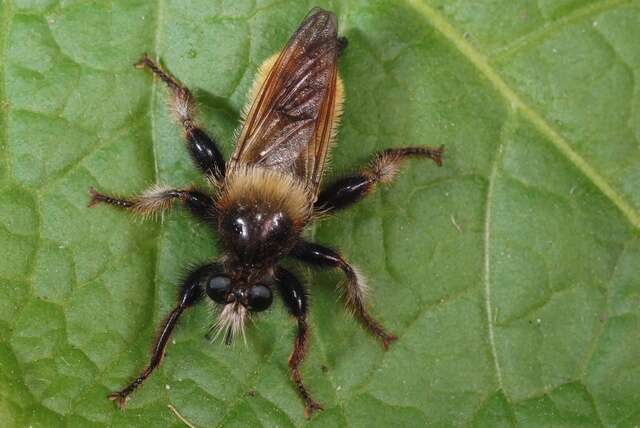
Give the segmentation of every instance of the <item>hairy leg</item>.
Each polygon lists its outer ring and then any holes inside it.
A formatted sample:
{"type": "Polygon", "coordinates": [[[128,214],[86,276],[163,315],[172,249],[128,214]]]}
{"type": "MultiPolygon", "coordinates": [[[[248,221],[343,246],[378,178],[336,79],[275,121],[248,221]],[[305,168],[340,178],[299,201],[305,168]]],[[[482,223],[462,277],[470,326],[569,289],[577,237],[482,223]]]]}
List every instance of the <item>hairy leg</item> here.
{"type": "Polygon", "coordinates": [[[178,302],[176,306],[164,320],[159,330],[153,346],[150,360],[146,368],[141,372],[139,376],[121,390],[113,393],[108,398],[113,401],[116,401],[120,408],[125,408],[127,397],[143,383],[161,363],[170,337],[177,323],[180,316],[184,310],[194,305],[203,296],[203,290],[201,284],[202,280],[207,277],[214,265],[207,264],[191,271],[184,281],[181,288],[178,298],[178,302]]]}
{"type": "Polygon", "coordinates": [[[366,300],[367,286],[363,276],[336,251],[330,248],[310,242],[303,241],[296,246],[290,255],[306,263],[320,267],[329,268],[338,268],[342,270],[347,279],[345,286],[345,298],[347,307],[366,330],[381,340],[384,347],[388,348],[390,342],[396,339],[395,336],[387,332],[381,324],[370,315],[366,307],[366,300]]]}
{"type": "Polygon", "coordinates": [[[184,129],[189,151],[194,162],[205,176],[212,181],[221,180],[225,174],[225,161],[214,139],[208,136],[196,123],[193,118],[195,107],[192,95],[188,89],[178,83],[176,79],[171,76],[145,54],[141,60],[136,64],[136,68],[148,68],[167,85],[172,94],[172,104],[174,114],[184,129]]]}
{"type": "Polygon", "coordinates": [[[392,149],[388,149],[377,154],[367,168],[359,173],[341,178],[331,184],[320,193],[315,204],[316,209],[323,212],[329,212],[345,208],[359,201],[372,191],[378,183],[388,183],[397,175],[403,161],[409,158],[423,158],[432,159],[438,166],[442,165],[443,146],[438,148],[422,147],[412,147],[392,149]]]}
{"type": "Polygon", "coordinates": [[[90,190],[91,200],[88,207],[93,207],[99,203],[109,204],[119,208],[128,210],[137,215],[145,217],[155,216],[169,209],[175,201],[179,201],[193,213],[197,218],[211,224],[213,217],[213,201],[210,196],[195,190],[178,190],[159,186],[155,186],[143,192],[141,195],[128,198],[119,198],[109,195],[100,193],[92,188],[90,190]]]}
{"type": "Polygon", "coordinates": [[[306,354],[308,343],[309,331],[306,320],[306,315],[308,306],[305,291],[302,285],[299,281],[291,272],[279,267],[276,271],[276,282],[278,286],[280,294],[288,310],[296,319],[297,323],[297,327],[293,350],[288,362],[292,378],[300,396],[303,400],[305,404],[305,417],[310,418],[314,411],[324,409],[321,405],[314,400],[303,383],[300,367],[306,354]]]}

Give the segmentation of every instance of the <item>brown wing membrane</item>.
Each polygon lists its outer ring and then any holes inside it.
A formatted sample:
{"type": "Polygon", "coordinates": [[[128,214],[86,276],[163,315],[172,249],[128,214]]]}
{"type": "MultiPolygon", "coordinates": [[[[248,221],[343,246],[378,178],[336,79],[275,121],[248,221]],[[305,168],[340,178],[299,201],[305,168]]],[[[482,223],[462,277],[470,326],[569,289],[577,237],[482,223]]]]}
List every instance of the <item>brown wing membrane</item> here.
{"type": "Polygon", "coordinates": [[[292,174],[303,180],[312,194],[316,195],[335,124],[341,95],[336,96],[339,83],[337,73],[337,27],[335,15],[321,9],[313,9],[271,66],[269,60],[262,69],[265,75],[259,88],[254,91],[253,101],[247,115],[231,160],[231,168],[240,165],[255,165],[292,174]]]}

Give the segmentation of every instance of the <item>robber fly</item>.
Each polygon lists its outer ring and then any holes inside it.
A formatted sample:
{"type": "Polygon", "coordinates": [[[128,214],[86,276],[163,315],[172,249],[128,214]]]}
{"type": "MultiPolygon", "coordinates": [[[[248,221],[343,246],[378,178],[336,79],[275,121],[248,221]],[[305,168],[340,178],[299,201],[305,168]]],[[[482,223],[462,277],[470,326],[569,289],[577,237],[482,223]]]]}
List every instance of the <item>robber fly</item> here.
{"type": "Polygon", "coordinates": [[[250,314],[266,310],[272,303],[274,292],[278,293],[298,325],[289,364],[292,379],[305,407],[306,417],[323,407],[313,399],[303,381],[300,368],[307,350],[309,331],[306,319],[308,306],[306,289],[297,277],[278,263],[285,257],[322,268],[339,269],[347,278],[342,286],[346,306],[361,324],[386,347],[396,338],[369,314],[365,301],[367,286],[363,275],[336,250],[304,239],[303,231],[313,220],[352,205],[371,192],[377,184],[391,181],[406,158],[429,158],[440,167],[443,148],[411,147],[388,149],[376,154],[369,166],[361,171],[337,180],[319,191],[328,153],[336,133],[344,98],[343,84],[337,69],[338,58],[346,45],[346,39],[338,37],[336,18],[333,13],[317,8],[309,13],[283,49],[263,63],[249,96],[249,101],[230,161],[225,161],[215,141],[202,130],[193,117],[195,107],[191,92],[146,55],[136,66],[149,69],[169,87],[174,115],[183,128],[189,153],[209,185],[206,190],[184,189],[156,186],[135,197],[119,198],[91,190],[91,205],[106,203],[145,217],[157,215],[179,201],[199,220],[213,228],[219,236],[224,251],[221,259],[191,269],[182,283],[176,305],[160,326],[147,367],[129,384],[108,397],[123,408],[129,395],[141,385],[161,362],[170,336],[182,312],[207,297],[219,306],[217,322],[211,327],[228,343],[238,334],[242,334],[250,314]]]}

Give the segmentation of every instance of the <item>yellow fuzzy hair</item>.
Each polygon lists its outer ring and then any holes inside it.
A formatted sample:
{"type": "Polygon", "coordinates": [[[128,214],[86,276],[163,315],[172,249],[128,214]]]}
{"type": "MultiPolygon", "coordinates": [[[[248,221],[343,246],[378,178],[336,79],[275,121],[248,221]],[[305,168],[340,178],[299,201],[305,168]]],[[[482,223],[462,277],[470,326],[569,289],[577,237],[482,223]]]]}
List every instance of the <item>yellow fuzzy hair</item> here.
{"type": "Polygon", "coordinates": [[[247,102],[242,110],[241,119],[241,125],[244,123],[258,93],[270,71],[280,55],[280,52],[274,54],[265,60],[258,69],[255,79],[247,96],[247,102]]]}
{"type": "Polygon", "coordinates": [[[325,166],[329,159],[329,155],[331,152],[332,147],[336,140],[337,134],[338,129],[343,111],[343,107],[345,95],[344,87],[343,82],[339,74],[338,75],[336,81],[336,90],[334,102],[334,109],[332,114],[329,145],[327,149],[327,154],[324,160],[325,166]]]}
{"type": "Polygon", "coordinates": [[[304,183],[292,175],[280,172],[276,170],[251,165],[249,166],[238,166],[229,171],[222,186],[219,188],[221,193],[217,199],[218,210],[223,211],[234,203],[259,204],[275,211],[280,210],[287,213],[297,227],[303,227],[305,223],[309,221],[313,211],[313,201],[304,183]]]}

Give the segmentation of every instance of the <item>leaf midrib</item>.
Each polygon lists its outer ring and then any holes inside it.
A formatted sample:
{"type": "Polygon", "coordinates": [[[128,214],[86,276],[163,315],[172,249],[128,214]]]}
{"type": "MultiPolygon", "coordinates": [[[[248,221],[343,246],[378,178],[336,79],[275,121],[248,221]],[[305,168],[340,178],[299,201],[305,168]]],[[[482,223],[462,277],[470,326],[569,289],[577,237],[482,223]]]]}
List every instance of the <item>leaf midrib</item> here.
{"type": "MultiPolygon", "coordinates": [[[[563,155],[619,209],[635,229],[640,230],[640,213],[619,193],[581,156],[574,150],[566,139],[558,132],[532,107],[527,104],[506,82],[494,68],[490,65],[485,56],[478,51],[446,20],[444,16],[428,5],[422,0],[405,0],[410,6],[429,20],[433,27],[452,43],[455,48],[491,83],[496,90],[505,100],[512,110],[519,110],[522,116],[529,120],[534,127],[545,136],[558,150],[563,155]]],[[[589,9],[598,11],[601,9],[593,7],[589,9]]]]}

